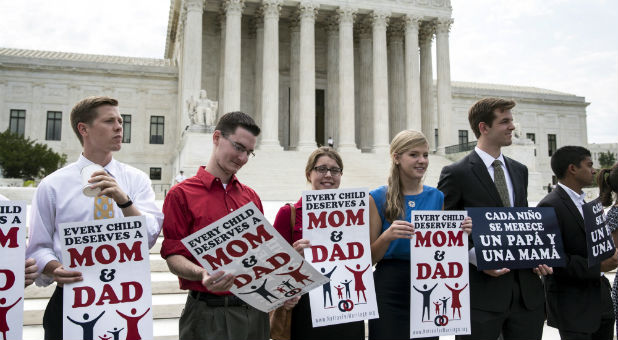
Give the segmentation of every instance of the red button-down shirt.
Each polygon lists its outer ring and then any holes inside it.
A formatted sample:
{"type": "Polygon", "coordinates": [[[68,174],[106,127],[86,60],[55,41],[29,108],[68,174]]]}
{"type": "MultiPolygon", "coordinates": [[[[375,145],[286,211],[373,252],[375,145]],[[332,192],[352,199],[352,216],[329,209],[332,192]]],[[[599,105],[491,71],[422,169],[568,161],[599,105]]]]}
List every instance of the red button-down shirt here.
{"type": "MultiPolygon", "coordinates": [[[[185,237],[209,225],[230,213],[250,202],[254,203],[263,214],[263,209],[260,198],[251,188],[240,183],[234,175],[225,189],[220,179],[213,176],[201,166],[196,175],[171,188],[165,199],[163,207],[164,218],[163,225],[163,232],[164,238],[160,254],[164,259],[171,255],[182,255],[194,263],[199,264],[198,262],[185,247],[181,241],[185,237]]],[[[206,288],[198,281],[191,281],[179,277],[180,288],[206,292],[206,288]]],[[[222,295],[231,293],[225,292],[215,294],[222,295]]]]}

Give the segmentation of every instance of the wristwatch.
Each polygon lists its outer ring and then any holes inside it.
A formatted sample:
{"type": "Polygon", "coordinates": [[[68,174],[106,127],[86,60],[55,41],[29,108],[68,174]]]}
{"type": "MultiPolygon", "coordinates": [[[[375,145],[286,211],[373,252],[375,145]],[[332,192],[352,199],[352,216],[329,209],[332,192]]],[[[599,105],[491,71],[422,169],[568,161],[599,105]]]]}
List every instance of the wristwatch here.
{"type": "Polygon", "coordinates": [[[129,196],[127,196],[128,200],[128,201],[123,204],[118,204],[117,202],[117,206],[122,209],[130,207],[133,203],[129,196]]]}

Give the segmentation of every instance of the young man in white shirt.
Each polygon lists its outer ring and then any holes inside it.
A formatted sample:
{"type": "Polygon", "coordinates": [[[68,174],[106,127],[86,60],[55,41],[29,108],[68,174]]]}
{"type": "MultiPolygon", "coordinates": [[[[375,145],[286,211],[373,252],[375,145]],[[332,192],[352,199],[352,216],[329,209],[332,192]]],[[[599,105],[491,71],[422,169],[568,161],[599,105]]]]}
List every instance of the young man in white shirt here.
{"type": "MultiPolygon", "coordinates": [[[[511,110],[516,104],[513,100],[499,98],[483,98],[475,103],[469,110],[468,118],[470,126],[478,141],[475,149],[462,159],[442,169],[437,189],[444,193],[444,210],[463,210],[469,207],[527,207],[528,170],[526,166],[502,154],[502,148],[512,144],[512,134],[515,129],[511,110]]],[[[479,339],[497,339],[501,334],[503,339],[541,339],[545,315],[543,286],[539,275],[546,275],[552,272],[551,267],[540,265],[532,270],[503,268],[498,270],[477,271],[475,250],[471,250],[471,260],[469,268],[470,284],[471,335],[457,335],[456,340],[479,339]]],[[[469,246],[474,247],[471,237],[469,246]]]]}
{"type": "Polygon", "coordinates": [[[618,261],[618,251],[610,258],[589,268],[588,263],[584,216],[582,206],[585,202],[585,194],[582,188],[593,183],[595,172],[590,151],[580,146],[564,146],[557,150],[551,157],[551,167],[558,180],[556,188],[539,202],[538,206],[554,208],[558,221],[567,260],[565,267],[555,268],[553,275],[546,276],[545,287],[547,306],[547,325],[558,328],[561,339],[613,339],[613,330],[614,320],[613,305],[610,293],[610,283],[602,273],[616,268],[618,261]]]}
{"type": "Polygon", "coordinates": [[[107,97],[88,97],[77,103],[71,111],[71,125],[83,147],[82,152],[77,161],[53,173],[42,180],[37,189],[32,202],[27,257],[34,258],[41,273],[35,282],[38,286],[46,286],[56,281],[57,287],[49,302],[44,315],[43,324],[46,339],[61,339],[63,334],[62,327],[62,285],[83,280],[80,272],[65,269],[62,264],[60,228],[60,223],[95,220],[95,200],[112,200],[107,202],[113,212],[108,217],[145,216],[149,245],[153,246],[161,230],[162,214],[154,203],[155,195],[151,187],[150,179],[142,171],[114,160],[111,153],[120,150],[123,136],[122,118],[119,112],[117,100],[107,97]],[[90,180],[92,188],[101,190],[98,197],[87,197],[82,192],[81,169],[91,164],[99,164],[104,170],[94,172],[90,180]]]}

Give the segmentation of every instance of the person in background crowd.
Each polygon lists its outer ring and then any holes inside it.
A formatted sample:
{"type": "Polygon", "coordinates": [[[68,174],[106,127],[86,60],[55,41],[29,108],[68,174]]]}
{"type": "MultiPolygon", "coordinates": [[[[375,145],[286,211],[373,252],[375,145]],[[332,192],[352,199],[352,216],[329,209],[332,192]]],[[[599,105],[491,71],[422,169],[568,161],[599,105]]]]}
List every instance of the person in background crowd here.
{"type": "MultiPolygon", "coordinates": [[[[601,169],[597,175],[597,181],[599,188],[599,193],[601,201],[604,207],[612,206],[607,213],[607,225],[613,237],[614,244],[618,245],[618,162],[610,169],[601,169]]],[[[613,286],[611,293],[613,304],[615,318],[617,322],[616,330],[618,331],[618,276],[615,276],[613,286]]]]}
{"type": "Polygon", "coordinates": [[[123,128],[117,100],[107,97],[86,97],[73,107],[70,117],[72,127],[82,146],[82,152],[77,161],[58,170],[43,179],[35,192],[32,203],[29,233],[29,242],[25,256],[34,258],[41,273],[34,282],[39,286],[47,286],[56,281],[57,285],[43,316],[44,338],[57,340],[63,338],[63,284],[83,281],[81,272],[66,269],[62,263],[60,224],[69,222],[86,221],[102,218],[137,216],[145,216],[148,241],[150,248],[154,245],[161,229],[162,214],[155,202],[155,195],[149,178],[145,173],[126,164],[116,161],[112,156],[113,152],[120,150],[122,144],[123,128]],[[81,169],[92,164],[99,164],[105,170],[95,171],[89,181],[91,188],[101,190],[98,197],[88,197],[82,193],[81,169]]]}
{"type": "MultiPolygon", "coordinates": [[[[308,294],[304,294],[292,312],[291,335],[291,340],[308,339],[365,339],[364,322],[360,321],[313,328],[311,321],[311,312],[308,294]]],[[[343,170],[343,163],[339,154],[333,149],[329,147],[320,147],[310,155],[305,168],[305,177],[310,184],[312,190],[335,189],[339,187],[343,170]]],[[[302,255],[304,248],[310,247],[309,241],[302,238],[303,231],[302,220],[302,198],[293,205],[294,209],[289,205],[283,205],[277,214],[273,225],[286,240],[302,255]],[[292,217],[295,221],[292,232],[291,221],[292,217]],[[294,217],[291,216],[294,211],[294,217]]]]}
{"type": "MultiPolygon", "coordinates": [[[[502,155],[501,148],[512,144],[512,135],[515,127],[511,110],[515,105],[515,101],[498,98],[485,98],[478,101],[470,108],[468,118],[470,126],[478,140],[476,148],[461,160],[442,169],[438,185],[438,189],[444,193],[444,205],[446,210],[462,210],[468,207],[528,207],[527,195],[528,173],[526,166],[502,155]]],[[[541,339],[545,317],[543,285],[539,276],[552,273],[551,267],[540,265],[532,270],[527,269],[513,270],[506,268],[491,270],[478,271],[475,265],[476,256],[473,248],[470,253],[471,261],[469,271],[470,279],[471,335],[455,337],[459,339],[496,339],[501,333],[505,340],[514,339],[541,339]]],[[[470,247],[474,246],[470,238],[470,247]]]]}
{"type": "Polygon", "coordinates": [[[176,176],[174,180],[174,184],[178,184],[187,179],[186,178],[184,175],[184,171],[182,170],[180,170],[179,173],[180,174],[176,176]]]}
{"type": "MultiPolygon", "coordinates": [[[[411,290],[410,273],[410,240],[414,234],[414,225],[410,223],[412,210],[443,210],[444,194],[435,188],[423,185],[423,179],[429,164],[429,148],[427,139],[420,131],[404,130],[397,134],[390,143],[391,169],[387,186],[380,187],[370,192],[370,233],[372,262],[376,264],[374,280],[380,318],[369,320],[369,339],[410,339],[410,294],[411,290]]],[[[471,230],[472,222],[468,217],[461,226],[468,234],[471,230]]]]}
{"type": "Polygon", "coordinates": [[[593,184],[595,171],[589,150],[579,146],[565,146],[558,149],[551,157],[551,167],[558,180],[557,188],[539,202],[538,207],[554,207],[561,234],[566,258],[566,266],[554,268],[553,275],[548,275],[545,280],[545,287],[547,306],[547,325],[558,328],[561,339],[583,340],[588,339],[613,339],[613,327],[614,321],[609,280],[601,273],[614,269],[618,263],[618,249],[613,256],[592,267],[588,267],[588,256],[583,209],[585,195],[582,188],[593,184]]]}

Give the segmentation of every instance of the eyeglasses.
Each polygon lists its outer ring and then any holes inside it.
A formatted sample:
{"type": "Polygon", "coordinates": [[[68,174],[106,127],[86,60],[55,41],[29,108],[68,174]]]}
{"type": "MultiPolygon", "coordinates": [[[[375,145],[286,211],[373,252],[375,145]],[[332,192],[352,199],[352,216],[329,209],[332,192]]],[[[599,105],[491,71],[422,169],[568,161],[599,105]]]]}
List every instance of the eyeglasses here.
{"type": "Polygon", "coordinates": [[[326,173],[330,171],[331,175],[331,176],[336,177],[340,176],[342,173],[342,169],[340,168],[335,167],[333,168],[328,168],[325,166],[317,166],[312,169],[318,172],[318,173],[322,175],[326,175],[326,173]]]}
{"type": "Polygon", "coordinates": [[[231,140],[226,136],[222,134],[221,136],[230,142],[235,151],[238,152],[246,153],[248,157],[255,157],[255,153],[252,151],[247,150],[247,148],[241,144],[238,143],[231,140]]]}

